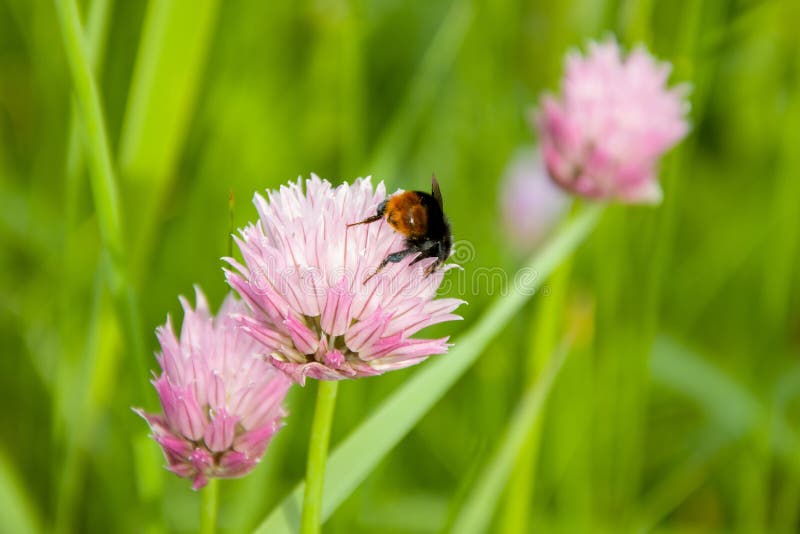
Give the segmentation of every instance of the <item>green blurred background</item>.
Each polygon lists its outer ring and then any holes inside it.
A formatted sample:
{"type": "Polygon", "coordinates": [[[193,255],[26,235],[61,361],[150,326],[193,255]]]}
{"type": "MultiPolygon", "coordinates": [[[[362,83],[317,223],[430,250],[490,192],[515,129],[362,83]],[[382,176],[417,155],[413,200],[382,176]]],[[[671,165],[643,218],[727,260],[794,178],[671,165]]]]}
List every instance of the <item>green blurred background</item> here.
{"type": "MultiPolygon", "coordinates": [[[[83,0],[81,8],[100,92],[121,197],[124,249],[136,307],[114,306],[120,281],[101,240],[59,23],[53,4],[43,0],[0,0],[0,449],[0,531],[189,532],[197,530],[199,498],[184,481],[161,469],[160,453],[130,405],[157,406],[146,369],[156,368],[154,328],[170,313],[181,318],[177,297],[198,282],[217,305],[226,291],[219,258],[228,254],[230,226],[229,193],[234,194],[233,227],[254,219],[251,194],[313,172],[336,183],[371,173],[389,187],[426,189],[432,171],[439,178],[456,238],[470,242],[475,251],[462,276],[490,266],[513,272],[522,263],[504,239],[497,198],[502,175],[515,151],[536,142],[527,117],[543,91],[558,89],[565,51],[613,32],[626,47],[644,41],[657,56],[675,64],[672,80],[692,82],[692,134],[663,164],[664,204],[657,208],[610,207],[593,235],[499,335],[474,367],[389,455],[325,525],[325,532],[438,532],[452,528],[509,424],[522,393],[577,321],[580,330],[539,425],[535,424],[493,512],[490,532],[796,532],[800,526],[800,403],[800,316],[797,271],[800,205],[800,1],[744,0],[337,1],[83,0]]],[[[248,531],[303,477],[315,384],[291,393],[288,425],[275,439],[262,465],[246,479],[221,482],[221,531],[248,531]]],[[[342,384],[334,427],[334,446],[415,369],[342,384]]],[[[450,294],[468,299],[464,322],[437,329],[459,336],[498,294],[461,294],[455,287],[450,294]]]]}

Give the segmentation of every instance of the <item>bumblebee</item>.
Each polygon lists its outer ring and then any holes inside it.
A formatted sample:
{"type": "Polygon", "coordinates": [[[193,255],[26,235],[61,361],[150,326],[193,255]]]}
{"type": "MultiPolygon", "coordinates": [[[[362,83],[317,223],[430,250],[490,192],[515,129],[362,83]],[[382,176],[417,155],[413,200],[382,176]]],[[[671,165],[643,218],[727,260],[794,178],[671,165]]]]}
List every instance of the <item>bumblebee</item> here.
{"type": "Polygon", "coordinates": [[[444,213],[442,197],[438,182],[433,175],[432,180],[432,192],[410,191],[395,193],[379,204],[375,215],[354,223],[348,224],[348,227],[370,223],[383,219],[405,237],[405,249],[390,254],[384,259],[370,278],[379,272],[389,263],[397,263],[410,254],[419,254],[412,263],[428,258],[437,258],[426,270],[426,277],[442,264],[452,254],[452,235],[448,221],[444,213]]]}

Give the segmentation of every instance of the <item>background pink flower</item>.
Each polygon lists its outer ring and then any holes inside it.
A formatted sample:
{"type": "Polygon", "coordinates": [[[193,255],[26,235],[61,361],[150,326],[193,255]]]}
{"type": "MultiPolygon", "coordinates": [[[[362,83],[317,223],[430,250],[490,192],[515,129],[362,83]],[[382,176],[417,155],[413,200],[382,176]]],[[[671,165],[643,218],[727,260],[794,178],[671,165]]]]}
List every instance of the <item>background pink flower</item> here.
{"type": "Polygon", "coordinates": [[[545,96],[536,120],[544,159],[550,176],[562,187],[578,195],[598,199],[636,203],[659,202],[662,195],[657,179],[657,165],[661,156],[687,134],[689,127],[686,117],[689,107],[686,97],[689,88],[682,84],[668,90],[667,81],[671,68],[670,64],[657,62],[644,47],[638,47],[624,58],[617,41],[610,39],[601,43],[590,43],[588,55],[583,56],[573,51],[567,57],[561,97],[545,96]]]}
{"type": "Polygon", "coordinates": [[[448,265],[426,276],[424,270],[436,260],[431,257],[412,264],[416,256],[409,256],[399,263],[389,263],[380,273],[365,281],[387,255],[404,248],[403,238],[384,221],[347,228],[347,224],[359,221],[374,213],[386,194],[383,182],[374,189],[369,178],[336,187],[312,174],[303,191],[301,180],[267,193],[267,199],[256,193],[254,201],[260,217],[258,222],[243,229],[236,240],[244,259],[244,265],[227,258],[233,269],[225,272],[229,283],[251,307],[253,314],[237,317],[243,329],[260,342],[270,362],[303,385],[306,377],[329,380],[375,375],[419,363],[431,355],[447,352],[448,338],[418,339],[411,337],[426,326],[461,318],[451,313],[463,302],[454,298],[434,299],[448,265]]]}
{"type": "Polygon", "coordinates": [[[285,414],[282,404],[291,382],[259,357],[259,345],[237,327],[231,315],[246,312],[246,306],[231,295],[227,296],[215,318],[211,316],[205,295],[196,287],[196,310],[181,296],[185,316],[179,338],[175,335],[170,318],[156,331],[162,351],[157,357],[163,373],[152,382],[158,391],[164,415],[149,414],[140,409],[135,410],[150,424],[153,437],[162,448],[170,470],[180,476],[193,479],[193,489],[205,486],[209,477],[231,478],[246,474],[260,461],[272,436],[282,425],[281,421],[285,414]]]}
{"type": "Polygon", "coordinates": [[[528,255],[557,223],[570,205],[571,197],[558,187],[549,179],[539,151],[526,150],[516,153],[511,160],[500,185],[500,209],[503,225],[504,234],[517,252],[528,255]]]}

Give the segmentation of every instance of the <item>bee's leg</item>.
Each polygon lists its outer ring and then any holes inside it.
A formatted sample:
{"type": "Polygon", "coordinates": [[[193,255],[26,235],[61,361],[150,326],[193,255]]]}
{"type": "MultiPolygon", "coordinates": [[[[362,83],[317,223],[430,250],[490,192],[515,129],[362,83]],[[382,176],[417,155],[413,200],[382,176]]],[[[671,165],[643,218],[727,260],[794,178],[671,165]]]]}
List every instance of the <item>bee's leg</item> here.
{"type": "Polygon", "coordinates": [[[347,227],[350,227],[363,224],[367,224],[381,219],[383,215],[377,214],[357,222],[347,224],[347,227]]]}
{"type": "Polygon", "coordinates": [[[434,257],[437,259],[425,269],[424,274],[426,277],[435,271],[443,262],[440,252],[441,248],[439,243],[435,241],[426,241],[420,248],[421,256],[416,259],[415,262],[427,258],[434,257]]]}
{"type": "Polygon", "coordinates": [[[443,262],[438,258],[437,258],[435,262],[434,262],[426,268],[424,274],[426,277],[433,273],[443,262]]]}
{"type": "Polygon", "coordinates": [[[387,201],[385,200],[380,203],[377,209],[376,214],[360,221],[353,223],[347,224],[347,227],[363,224],[367,224],[381,219],[384,217],[386,208],[387,201]]]}
{"type": "Polygon", "coordinates": [[[409,248],[387,255],[372,274],[371,274],[364,280],[364,284],[380,272],[388,263],[397,263],[410,254],[417,252],[419,250],[415,247],[409,247],[409,248]]]}

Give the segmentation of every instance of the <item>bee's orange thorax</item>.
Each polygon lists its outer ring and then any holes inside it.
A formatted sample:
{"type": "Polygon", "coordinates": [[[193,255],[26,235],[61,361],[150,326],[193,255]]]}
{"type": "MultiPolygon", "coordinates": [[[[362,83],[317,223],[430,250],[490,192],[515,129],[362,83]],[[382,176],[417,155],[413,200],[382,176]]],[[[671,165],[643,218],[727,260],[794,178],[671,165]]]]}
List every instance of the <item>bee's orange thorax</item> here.
{"type": "Polygon", "coordinates": [[[388,199],[385,214],[386,220],[396,231],[408,237],[419,237],[424,235],[427,231],[427,212],[418,195],[413,192],[405,192],[403,193],[394,195],[388,199]]]}

